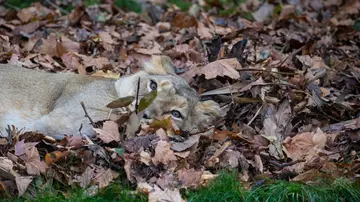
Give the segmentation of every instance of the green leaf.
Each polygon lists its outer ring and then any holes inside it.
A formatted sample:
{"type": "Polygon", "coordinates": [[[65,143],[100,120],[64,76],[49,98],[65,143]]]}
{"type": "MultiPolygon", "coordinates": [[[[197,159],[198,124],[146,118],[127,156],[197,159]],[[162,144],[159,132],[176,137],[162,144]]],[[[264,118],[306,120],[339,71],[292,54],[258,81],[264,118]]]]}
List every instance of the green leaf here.
{"type": "Polygon", "coordinates": [[[155,90],[145,95],[140,101],[138,108],[138,112],[140,112],[144,110],[151,105],[151,104],[156,97],[157,95],[157,91],[155,90]]]}
{"type": "Polygon", "coordinates": [[[356,31],[360,31],[360,19],[357,19],[354,24],[353,27],[356,31]]]}
{"type": "Polygon", "coordinates": [[[115,148],[115,152],[121,157],[123,157],[123,155],[125,151],[125,149],[123,148],[115,148]]]}
{"type": "Polygon", "coordinates": [[[107,107],[112,108],[110,109],[125,107],[131,104],[135,99],[135,97],[133,96],[129,96],[125,97],[119,98],[113,101],[106,106],[107,107]]]}

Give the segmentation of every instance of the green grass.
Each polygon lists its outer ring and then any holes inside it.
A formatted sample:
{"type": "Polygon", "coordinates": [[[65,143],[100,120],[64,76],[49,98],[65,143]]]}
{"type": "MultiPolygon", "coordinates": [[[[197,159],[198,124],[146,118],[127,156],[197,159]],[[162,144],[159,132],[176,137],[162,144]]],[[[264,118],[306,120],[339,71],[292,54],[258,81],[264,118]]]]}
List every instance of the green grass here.
{"type": "Polygon", "coordinates": [[[188,11],[189,9],[192,5],[192,3],[187,1],[179,0],[168,0],[168,3],[173,4],[174,4],[178,7],[183,11],[188,11]]]}
{"type": "Polygon", "coordinates": [[[10,199],[7,201],[22,202],[60,202],[64,201],[89,202],[100,202],[113,201],[132,202],[134,201],[145,202],[149,200],[145,194],[135,194],[134,190],[130,189],[130,187],[122,185],[118,182],[116,182],[103,189],[99,191],[97,195],[93,196],[88,196],[84,193],[84,189],[77,188],[69,189],[67,191],[56,189],[51,188],[35,192],[37,193],[36,198],[29,197],[26,193],[22,198],[10,199]]]}
{"type": "Polygon", "coordinates": [[[12,7],[21,8],[21,9],[24,8],[30,7],[32,3],[37,2],[37,0],[24,0],[26,1],[22,0],[7,0],[5,5],[8,5],[12,7]]]}
{"type": "MultiPolygon", "coordinates": [[[[339,202],[343,201],[352,202],[360,201],[360,185],[352,182],[344,178],[340,178],[332,182],[327,182],[324,180],[320,180],[314,185],[307,185],[300,183],[283,181],[265,180],[262,184],[251,190],[245,190],[238,178],[236,172],[228,172],[222,171],[219,176],[206,187],[199,188],[195,190],[181,190],[182,196],[189,202],[253,202],[257,201],[278,202],[315,202],[319,201],[334,202],[339,202]]],[[[37,197],[32,199],[26,197],[17,198],[9,201],[23,202],[27,201],[42,202],[46,201],[53,202],[69,201],[90,202],[120,201],[125,202],[139,201],[140,202],[149,200],[145,194],[134,194],[134,188],[127,183],[117,181],[104,189],[100,190],[96,196],[90,197],[83,194],[83,189],[76,188],[70,189],[66,191],[52,188],[38,191],[37,197]],[[66,198],[63,193],[66,193],[66,198]]]]}
{"type": "Polygon", "coordinates": [[[188,193],[186,199],[187,197],[188,202],[213,202],[211,201],[218,202],[222,201],[231,202],[235,202],[244,201],[244,195],[245,191],[241,184],[237,179],[236,172],[230,172],[228,173],[224,171],[213,181],[206,187],[201,188],[197,190],[193,190],[188,193]]]}
{"type": "MultiPolygon", "coordinates": [[[[134,0],[115,0],[115,2],[114,2],[116,6],[126,11],[131,11],[139,13],[142,11],[141,5],[137,2],[134,0]]],[[[30,7],[32,3],[36,2],[40,2],[40,0],[24,0],[26,1],[20,0],[7,0],[6,3],[7,6],[11,8],[21,8],[19,9],[30,7]]],[[[85,6],[86,7],[98,4],[100,4],[100,0],[84,0],[83,2],[85,6]]],[[[73,8],[73,4],[72,6],[70,2],[69,4],[64,5],[60,5],[66,10],[70,12],[73,8]]]]}
{"type": "Polygon", "coordinates": [[[271,184],[261,186],[257,188],[253,191],[248,193],[245,201],[257,201],[280,202],[285,202],[289,201],[294,202],[315,202],[319,201],[334,202],[347,201],[351,202],[360,201],[360,184],[351,183],[348,179],[340,178],[329,184],[319,181],[318,185],[307,185],[299,183],[282,181],[277,181],[271,184]]]}
{"type": "Polygon", "coordinates": [[[138,13],[142,12],[142,10],[141,5],[137,2],[133,0],[115,0],[115,5],[120,8],[126,11],[132,11],[138,13]]]}

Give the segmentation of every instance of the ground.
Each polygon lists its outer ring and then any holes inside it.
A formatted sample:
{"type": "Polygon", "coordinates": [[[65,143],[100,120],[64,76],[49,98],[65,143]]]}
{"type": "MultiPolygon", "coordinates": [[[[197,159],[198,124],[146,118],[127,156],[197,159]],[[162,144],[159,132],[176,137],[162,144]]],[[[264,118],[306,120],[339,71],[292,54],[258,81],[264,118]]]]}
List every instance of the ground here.
{"type": "Polygon", "coordinates": [[[113,1],[87,0],[83,1],[49,0],[37,2],[10,0],[0,4],[0,62],[35,69],[57,72],[63,71],[114,78],[137,71],[143,62],[152,57],[168,56],[173,60],[178,75],[186,79],[204,100],[213,99],[222,106],[222,117],[207,131],[197,134],[176,133],[166,120],[130,139],[124,132],[126,122],[100,123],[96,127],[99,134],[97,139],[90,141],[78,136],[69,136],[60,141],[48,140],[47,135],[34,132],[23,133],[19,128],[9,128],[8,137],[0,139],[0,193],[6,200],[23,201],[101,201],[185,201],[359,201],[360,131],[360,2],[356,0],[269,1],[247,0],[214,0],[180,1],[175,0],[129,1],[117,0],[113,1]]]}

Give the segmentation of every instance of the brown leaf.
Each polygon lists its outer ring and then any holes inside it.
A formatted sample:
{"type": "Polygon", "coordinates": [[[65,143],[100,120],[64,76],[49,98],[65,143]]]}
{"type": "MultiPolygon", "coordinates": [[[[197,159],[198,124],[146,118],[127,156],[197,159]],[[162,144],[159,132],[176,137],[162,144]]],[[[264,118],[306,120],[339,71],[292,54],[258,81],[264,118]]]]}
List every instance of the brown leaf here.
{"type": "Polygon", "coordinates": [[[283,6],[283,7],[279,16],[278,21],[284,20],[289,18],[289,17],[295,13],[295,6],[293,5],[287,5],[283,6]]]}
{"type": "Polygon", "coordinates": [[[285,136],[287,136],[286,132],[287,132],[291,125],[292,113],[290,104],[288,100],[284,100],[280,105],[276,113],[274,113],[274,108],[270,104],[267,109],[265,117],[263,123],[263,128],[261,132],[261,135],[266,138],[270,142],[269,147],[269,153],[277,159],[281,159],[285,158],[282,149],[282,143],[285,136]]]}
{"type": "Polygon", "coordinates": [[[71,153],[68,151],[63,151],[65,152],[57,151],[53,151],[55,152],[48,153],[45,155],[45,159],[44,159],[46,164],[49,166],[53,164],[54,162],[58,162],[60,160],[64,157],[69,155],[71,153]]]}
{"type": "Polygon", "coordinates": [[[85,142],[82,136],[75,135],[73,136],[68,137],[66,145],[66,147],[77,148],[78,148],[85,145],[86,144],[87,144],[86,140],[85,142]]]}
{"type": "Polygon", "coordinates": [[[36,147],[32,147],[31,149],[26,151],[27,159],[25,162],[26,170],[27,168],[27,173],[31,175],[40,175],[40,173],[45,173],[45,172],[48,167],[45,162],[41,161],[40,162],[40,157],[38,151],[36,147]]]}
{"type": "MultiPolygon", "coordinates": [[[[239,167],[239,161],[242,157],[241,153],[239,151],[229,150],[225,150],[219,157],[220,162],[219,163],[220,167],[225,168],[235,168],[239,167]]],[[[211,160],[210,163],[212,163],[211,160]]],[[[242,169],[244,169],[243,166],[242,169]]]]}
{"type": "Polygon", "coordinates": [[[0,138],[0,145],[3,145],[1,146],[9,144],[9,141],[5,138],[0,138]]]}
{"type": "Polygon", "coordinates": [[[156,147],[155,150],[155,154],[152,160],[152,162],[156,165],[160,164],[158,163],[164,163],[162,164],[166,165],[171,161],[177,160],[176,156],[175,156],[173,151],[170,149],[172,145],[169,143],[165,141],[162,140],[158,142],[156,147]]]}
{"type": "Polygon", "coordinates": [[[57,41],[55,33],[51,33],[47,38],[42,40],[43,43],[41,47],[40,48],[39,52],[42,53],[50,55],[51,57],[55,56],[60,57],[58,53],[57,52],[56,48],[57,44],[57,41]]]}
{"type": "Polygon", "coordinates": [[[79,6],[72,10],[72,12],[66,17],[68,17],[69,23],[70,25],[74,25],[78,23],[83,15],[84,15],[85,12],[83,7],[79,6]]]}
{"type": "Polygon", "coordinates": [[[320,179],[330,179],[331,176],[328,175],[320,172],[320,171],[316,169],[312,169],[300,174],[291,180],[296,181],[298,181],[306,183],[318,181],[316,180],[320,179]]]}
{"type": "Polygon", "coordinates": [[[14,166],[12,161],[9,159],[5,157],[0,157],[0,177],[6,179],[14,180],[17,175],[18,177],[18,174],[13,169],[14,166]]]}
{"type": "Polygon", "coordinates": [[[95,177],[95,182],[99,183],[99,188],[103,188],[109,185],[109,184],[113,179],[117,177],[117,175],[110,169],[104,170],[106,169],[101,169],[101,170],[95,177]]]}
{"type": "Polygon", "coordinates": [[[30,34],[37,30],[40,26],[41,25],[39,21],[33,21],[35,22],[31,22],[27,24],[21,26],[17,26],[13,31],[13,32],[15,35],[19,35],[23,33],[24,34],[30,34]]]}
{"type": "Polygon", "coordinates": [[[145,164],[145,165],[150,166],[151,160],[152,159],[150,153],[143,151],[141,151],[139,155],[140,155],[140,161],[145,164]]]}
{"type": "Polygon", "coordinates": [[[131,113],[131,114],[127,122],[126,127],[126,132],[125,132],[128,138],[129,137],[134,137],[136,132],[139,128],[141,124],[140,123],[140,117],[135,113],[131,113]]]}
{"type": "Polygon", "coordinates": [[[312,157],[315,155],[314,150],[320,149],[324,149],[327,139],[326,135],[318,128],[316,132],[307,132],[295,135],[294,137],[287,137],[284,141],[284,146],[286,149],[287,156],[291,158],[293,160],[301,160],[306,157],[310,155],[312,157]]]}
{"type": "Polygon", "coordinates": [[[240,64],[237,60],[236,58],[229,58],[231,59],[227,59],[217,60],[208,64],[196,72],[197,76],[198,75],[204,74],[206,79],[212,79],[217,77],[218,76],[222,77],[227,76],[234,79],[239,79],[240,75],[238,71],[235,70],[237,69],[241,69],[241,65],[240,64]]]}
{"type": "Polygon", "coordinates": [[[302,64],[307,66],[311,68],[311,69],[315,69],[324,68],[328,69],[329,67],[327,66],[322,58],[318,56],[314,56],[312,57],[308,55],[297,55],[296,57],[302,64]]]}
{"type": "Polygon", "coordinates": [[[66,53],[62,55],[61,54],[61,58],[63,62],[67,68],[67,69],[71,70],[75,70],[82,69],[82,65],[80,64],[79,60],[76,56],[76,55],[71,52],[68,52],[66,53]]]}
{"type": "Polygon", "coordinates": [[[212,39],[213,37],[213,35],[210,29],[206,27],[205,27],[204,23],[200,22],[198,22],[197,32],[200,37],[200,39],[212,39]]]}
{"type": "Polygon", "coordinates": [[[157,138],[156,135],[149,135],[145,136],[141,136],[133,138],[127,139],[127,140],[124,145],[125,149],[129,152],[131,153],[138,152],[141,150],[145,150],[144,149],[149,147],[150,146],[152,141],[157,138]]]}
{"type": "Polygon", "coordinates": [[[135,182],[135,178],[132,175],[132,171],[131,169],[134,162],[133,155],[134,154],[125,154],[124,157],[125,165],[124,163],[124,168],[127,178],[130,182],[135,182]]]}
{"type": "Polygon", "coordinates": [[[80,44],[71,40],[68,38],[64,36],[61,36],[61,43],[66,50],[67,51],[73,52],[76,53],[80,50],[80,44]]]}
{"type": "Polygon", "coordinates": [[[30,8],[25,8],[20,10],[17,14],[17,17],[23,22],[27,22],[32,18],[36,16],[37,9],[34,7],[28,7],[30,8]]]}
{"type": "Polygon", "coordinates": [[[183,142],[173,142],[172,145],[171,149],[177,152],[181,152],[191,147],[199,142],[200,135],[193,135],[188,138],[188,139],[183,142]]]}
{"type": "Polygon", "coordinates": [[[254,157],[256,165],[256,169],[261,173],[262,173],[264,172],[264,168],[263,163],[260,156],[256,154],[255,156],[254,154],[255,159],[254,157]]]}
{"type": "Polygon", "coordinates": [[[94,131],[98,133],[97,137],[98,137],[105,143],[109,143],[113,141],[119,142],[120,140],[120,134],[118,129],[118,125],[113,121],[107,121],[103,124],[103,128],[101,129],[97,128],[93,128],[94,131]]]}
{"type": "Polygon", "coordinates": [[[29,51],[29,52],[32,51],[37,42],[41,39],[41,32],[37,31],[34,35],[30,37],[28,41],[24,44],[24,50],[29,51]]]}
{"type": "Polygon", "coordinates": [[[93,76],[97,76],[107,78],[115,79],[119,79],[120,77],[120,73],[115,73],[111,71],[108,70],[105,74],[105,72],[101,70],[96,70],[98,71],[94,71],[96,72],[90,75],[93,76]]]}
{"type": "Polygon", "coordinates": [[[94,66],[95,67],[98,69],[100,69],[104,67],[105,65],[109,65],[110,63],[109,59],[104,57],[101,57],[95,58],[83,55],[79,55],[81,54],[77,55],[79,56],[83,59],[83,63],[85,68],[88,67],[94,66]]]}
{"type": "Polygon", "coordinates": [[[15,177],[17,178],[15,179],[18,190],[19,191],[18,196],[22,196],[24,194],[28,187],[31,182],[32,182],[33,178],[32,176],[17,176],[19,177],[15,177]]]}
{"type": "Polygon", "coordinates": [[[25,143],[24,144],[25,140],[24,138],[23,140],[19,141],[15,144],[15,155],[20,156],[26,153],[26,151],[27,151],[34,147],[39,143],[37,142],[33,142],[25,143]]]}
{"type": "Polygon", "coordinates": [[[171,22],[171,24],[173,27],[182,28],[197,27],[197,21],[195,17],[193,16],[188,15],[182,12],[176,12],[176,13],[171,22]]]}
{"type": "Polygon", "coordinates": [[[179,189],[172,189],[174,190],[169,189],[165,189],[163,190],[156,185],[155,184],[153,189],[151,189],[151,186],[146,183],[148,186],[147,192],[149,193],[148,202],[160,202],[164,201],[179,202],[186,202],[181,197],[179,189]]]}
{"type": "Polygon", "coordinates": [[[82,174],[81,176],[76,176],[76,178],[79,182],[80,183],[80,187],[85,188],[91,183],[95,176],[94,168],[91,168],[89,165],[82,174]]]}
{"type": "Polygon", "coordinates": [[[115,44],[116,42],[112,39],[111,35],[107,32],[103,32],[105,31],[99,33],[100,40],[104,42],[105,43],[111,44],[115,44]]]}
{"type": "Polygon", "coordinates": [[[177,171],[178,177],[182,185],[182,187],[197,187],[199,184],[199,182],[203,173],[203,171],[201,170],[197,171],[193,168],[189,169],[187,169],[184,168],[177,171]]]}

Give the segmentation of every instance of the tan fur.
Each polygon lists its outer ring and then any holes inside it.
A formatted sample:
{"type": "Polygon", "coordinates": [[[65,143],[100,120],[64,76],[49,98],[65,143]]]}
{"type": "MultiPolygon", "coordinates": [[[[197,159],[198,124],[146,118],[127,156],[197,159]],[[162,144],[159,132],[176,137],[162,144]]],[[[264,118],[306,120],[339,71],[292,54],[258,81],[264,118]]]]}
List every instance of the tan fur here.
{"type": "Polygon", "coordinates": [[[122,77],[118,80],[88,76],[84,76],[72,73],[49,73],[44,71],[34,70],[8,65],[0,64],[0,131],[4,136],[7,125],[14,125],[19,128],[25,128],[25,130],[39,131],[58,139],[62,138],[64,134],[70,135],[77,134],[80,127],[82,125],[81,133],[90,136],[95,135],[88,120],[84,115],[84,111],[79,103],[83,101],[90,116],[94,121],[107,119],[110,109],[105,105],[118,98],[136,94],[138,78],[140,78],[140,96],[147,94],[151,91],[149,85],[152,80],[157,83],[158,95],[154,101],[144,112],[148,118],[152,118],[171,113],[172,110],[178,110],[184,117],[180,119],[173,117],[173,119],[180,129],[195,132],[205,129],[220,113],[219,105],[212,101],[200,102],[196,93],[183,78],[174,74],[172,63],[168,57],[164,57],[166,62],[160,65],[156,61],[151,64],[147,64],[143,71],[138,72],[130,76],[122,77]]]}

